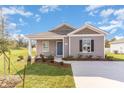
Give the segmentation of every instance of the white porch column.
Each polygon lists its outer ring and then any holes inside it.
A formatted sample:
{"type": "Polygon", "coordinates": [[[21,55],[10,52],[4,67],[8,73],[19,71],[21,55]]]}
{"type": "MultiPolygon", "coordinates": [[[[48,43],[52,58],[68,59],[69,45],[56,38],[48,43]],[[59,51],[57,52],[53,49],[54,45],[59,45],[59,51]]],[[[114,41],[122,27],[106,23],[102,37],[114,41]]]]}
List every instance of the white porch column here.
{"type": "Polygon", "coordinates": [[[64,41],[64,37],[62,41],[63,41],[63,59],[64,57],[64,43],[65,45],[64,41]]]}
{"type": "Polygon", "coordinates": [[[70,35],[69,38],[69,45],[68,43],[69,47],[69,57],[71,53],[70,46],[71,42],[70,44],[70,35]]]}
{"type": "Polygon", "coordinates": [[[29,38],[28,43],[28,55],[32,57],[32,49],[31,40],[29,38]]]}

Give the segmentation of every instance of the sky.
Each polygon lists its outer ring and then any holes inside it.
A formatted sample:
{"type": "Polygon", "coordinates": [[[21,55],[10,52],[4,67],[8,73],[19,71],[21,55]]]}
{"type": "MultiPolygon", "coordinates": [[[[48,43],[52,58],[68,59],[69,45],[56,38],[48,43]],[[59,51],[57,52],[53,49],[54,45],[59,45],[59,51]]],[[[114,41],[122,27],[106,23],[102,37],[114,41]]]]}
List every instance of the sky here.
{"type": "Polygon", "coordinates": [[[29,6],[29,5],[27,6],[0,6],[1,9],[2,7],[3,12],[2,12],[5,18],[6,26],[6,30],[14,37],[19,34],[24,35],[42,32],[46,32],[61,24],[62,23],[66,23],[71,25],[75,27],[76,28],[78,28],[82,26],[87,23],[91,24],[95,26],[108,32],[109,32],[109,35],[106,36],[106,39],[118,38],[116,39],[124,38],[124,6],[119,6],[95,5],[70,5],[56,6],[58,5],[51,6],[46,5],[42,6],[34,5],[29,6]]]}

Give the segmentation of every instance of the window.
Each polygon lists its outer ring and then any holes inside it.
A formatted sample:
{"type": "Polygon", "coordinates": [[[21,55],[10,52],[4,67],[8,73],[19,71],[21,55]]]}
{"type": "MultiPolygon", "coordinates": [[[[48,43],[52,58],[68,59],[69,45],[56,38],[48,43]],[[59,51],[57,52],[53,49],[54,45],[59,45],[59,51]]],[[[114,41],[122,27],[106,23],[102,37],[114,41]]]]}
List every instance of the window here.
{"type": "Polygon", "coordinates": [[[49,52],[49,41],[42,41],[42,52],[49,52]]]}
{"type": "Polygon", "coordinates": [[[89,53],[94,51],[94,40],[92,40],[89,38],[83,38],[83,39],[79,41],[79,51],[85,53],[89,53]]]}

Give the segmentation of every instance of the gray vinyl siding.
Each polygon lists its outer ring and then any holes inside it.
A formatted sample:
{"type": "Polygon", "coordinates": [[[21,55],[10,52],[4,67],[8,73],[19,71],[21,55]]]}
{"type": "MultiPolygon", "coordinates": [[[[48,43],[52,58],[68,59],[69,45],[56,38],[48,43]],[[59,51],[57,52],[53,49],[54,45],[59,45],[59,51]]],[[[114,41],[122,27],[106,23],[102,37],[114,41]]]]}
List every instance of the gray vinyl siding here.
{"type": "Polygon", "coordinates": [[[92,30],[88,28],[86,28],[82,30],[74,34],[99,34],[99,33],[92,30]]]}
{"type": "Polygon", "coordinates": [[[71,49],[70,54],[71,55],[75,57],[79,55],[77,54],[88,55],[99,56],[103,58],[104,58],[104,36],[86,36],[88,37],[84,36],[86,37],[70,37],[70,51],[71,49]],[[79,52],[79,40],[83,39],[81,38],[90,38],[94,40],[94,52],[90,53],[85,53],[79,52]]]}
{"type": "Polygon", "coordinates": [[[69,37],[65,37],[64,40],[64,57],[70,56],[69,55],[69,37]]]}
{"type": "Polygon", "coordinates": [[[56,56],[56,41],[63,41],[61,40],[37,40],[37,45],[36,49],[37,51],[37,55],[43,54],[43,55],[47,56],[51,55],[56,56]],[[49,52],[42,52],[42,41],[49,41],[49,52]]]}

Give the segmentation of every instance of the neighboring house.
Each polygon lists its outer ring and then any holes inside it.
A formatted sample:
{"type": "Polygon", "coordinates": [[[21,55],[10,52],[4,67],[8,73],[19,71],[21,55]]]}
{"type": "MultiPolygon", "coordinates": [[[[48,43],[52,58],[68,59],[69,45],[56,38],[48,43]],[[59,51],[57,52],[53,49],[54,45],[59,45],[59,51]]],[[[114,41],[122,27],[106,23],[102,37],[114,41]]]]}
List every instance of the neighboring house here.
{"type": "MultiPolygon", "coordinates": [[[[44,32],[37,34],[27,35],[28,38],[34,40],[38,41],[37,42],[36,46],[37,54],[38,55],[42,54],[46,56],[51,55],[53,55],[57,57],[63,57],[72,56],[76,57],[80,54],[81,55],[86,55],[99,56],[103,58],[105,57],[105,35],[108,33],[104,31],[91,25],[87,24],[84,25],[84,26],[77,29],[67,24],[62,24],[57,27],[53,29],[48,32],[44,32]]],[[[30,50],[32,49],[30,49],[31,47],[29,46],[29,50],[30,50]]],[[[31,56],[31,52],[29,51],[29,53],[31,56]]],[[[30,41],[29,44],[30,45],[30,41]]]]}
{"type": "Polygon", "coordinates": [[[111,41],[110,48],[111,52],[114,53],[119,53],[123,54],[124,52],[124,39],[118,39],[120,40],[116,40],[112,42],[111,41]]]}

